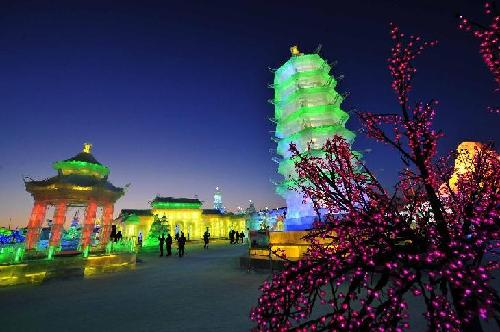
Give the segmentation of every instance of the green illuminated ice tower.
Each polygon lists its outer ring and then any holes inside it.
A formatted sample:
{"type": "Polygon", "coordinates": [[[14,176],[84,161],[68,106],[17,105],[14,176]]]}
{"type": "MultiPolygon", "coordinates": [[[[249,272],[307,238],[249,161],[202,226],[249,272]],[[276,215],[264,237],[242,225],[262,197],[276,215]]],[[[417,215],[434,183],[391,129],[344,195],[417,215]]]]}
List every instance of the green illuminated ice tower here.
{"type": "Polygon", "coordinates": [[[324,153],[322,148],[327,139],[339,134],[351,143],[356,135],[344,127],[349,115],[340,108],[343,98],[335,89],[337,83],[334,77],[330,75],[330,65],[317,54],[301,54],[296,46],[290,48],[291,52],[291,58],[276,70],[274,81],[275,97],[274,101],[276,126],[277,152],[281,157],[279,161],[278,173],[284,176],[284,180],[277,185],[276,191],[287,201],[287,212],[285,224],[286,230],[302,230],[310,227],[316,215],[311,202],[303,203],[303,197],[302,193],[292,190],[293,180],[297,176],[289,148],[291,142],[295,143],[300,153],[307,152],[307,144],[311,143],[311,154],[321,157],[324,153]]]}

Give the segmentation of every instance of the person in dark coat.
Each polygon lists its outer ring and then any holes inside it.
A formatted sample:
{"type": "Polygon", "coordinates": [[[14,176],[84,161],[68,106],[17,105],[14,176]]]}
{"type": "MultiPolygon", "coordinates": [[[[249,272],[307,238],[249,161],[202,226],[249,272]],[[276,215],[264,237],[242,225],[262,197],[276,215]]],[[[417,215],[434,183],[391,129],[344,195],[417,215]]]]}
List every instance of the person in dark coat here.
{"type": "Polygon", "coordinates": [[[122,235],[121,231],[118,231],[116,235],[115,242],[121,241],[122,239],[122,235]]]}
{"type": "Polygon", "coordinates": [[[160,249],[160,257],[163,256],[163,247],[165,240],[164,234],[163,233],[161,237],[158,237],[160,249]]]}
{"type": "Polygon", "coordinates": [[[110,241],[112,242],[116,242],[116,227],[114,224],[112,227],[112,230],[110,234],[110,241]]]}
{"type": "Polygon", "coordinates": [[[172,254],[171,250],[172,244],[173,241],[171,236],[170,233],[167,236],[166,241],[166,245],[167,255],[165,256],[171,256],[172,254]]]}
{"type": "Polygon", "coordinates": [[[184,249],[186,241],[186,237],[185,237],[183,232],[181,232],[181,234],[178,240],[178,247],[179,247],[178,251],[179,253],[179,257],[183,257],[184,255],[184,249]]]}
{"type": "Polygon", "coordinates": [[[234,242],[234,234],[235,236],[234,230],[231,230],[229,233],[230,244],[233,244],[234,242]]]}
{"type": "Polygon", "coordinates": [[[245,235],[243,231],[241,232],[240,233],[241,243],[244,243],[244,239],[245,235]]]}
{"type": "Polygon", "coordinates": [[[204,244],[204,249],[208,249],[208,246],[210,237],[210,233],[206,230],[203,236],[204,244]]]}

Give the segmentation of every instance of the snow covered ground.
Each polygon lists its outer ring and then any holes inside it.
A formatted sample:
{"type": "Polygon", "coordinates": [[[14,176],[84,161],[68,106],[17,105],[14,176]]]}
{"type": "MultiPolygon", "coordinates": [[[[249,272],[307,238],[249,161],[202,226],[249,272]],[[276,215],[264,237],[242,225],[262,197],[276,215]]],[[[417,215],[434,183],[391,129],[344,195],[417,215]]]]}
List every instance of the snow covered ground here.
{"type": "MultiPolygon", "coordinates": [[[[225,243],[211,244],[211,248],[207,251],[202,250],[200,244],[186,246],[186,257],[160,257],[154,252],[141,254],[135,271],[108,274],[89,279],[54,280],[38,286],[22,286],[0,289],[0,331],[165,331],[249,331],[254,325],[248,318],[250,308],[255,305],[259,294],[258,288],[269,275],[264,272],[249,272],[239,268],[239,257],[247,252],[246,245],[233,246],[225,243]]],[[[412,311],[410,323],[412,331],[426,331],[426,323],[421,314],[423,307],[420,298],[411,297],[409,300],[412,311]]],[[[483,324],[485,331],[497,331],[495,323],[483,324]]],[[[498,286],[498,279],[493,282],[498,286]]]]}
{"type": "Polygon", "coordinates": [[[206,251],[186,245],[186,257],[158,257],[154,252],[140,256],[142,263],[138,263],[135,271],[102,275],[92,279],[55,280],[38,286],[22,286],[0,289],[0,331],[11,331],[222,331],[247,331],[254,325],[248,318],[250,307],[255,305],[259,294],[258,287],[268,275],[264,273],[248,272],[239,268],[239,257],[247,251],[246,246],[215,245],[206,251]]]}

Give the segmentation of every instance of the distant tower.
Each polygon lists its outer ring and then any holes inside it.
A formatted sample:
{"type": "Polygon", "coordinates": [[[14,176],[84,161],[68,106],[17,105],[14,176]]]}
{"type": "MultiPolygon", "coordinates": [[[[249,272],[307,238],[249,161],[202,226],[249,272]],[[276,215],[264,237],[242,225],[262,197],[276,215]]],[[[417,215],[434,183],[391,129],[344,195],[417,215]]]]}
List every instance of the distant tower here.
{"type": "Polygon", "coordinates": [[[349,115],[340,108],[343,98],[335,89],[337,82],[329,73],[331,68],[329,64],[317,54],[304,54],[299,51],[297,45],[290,48],[291,58],[275,71],[274,84],[275,96],[274,100],[276,129],[275,134],[278,142],[277,153],[282,157],[279,161],[278,173],[284,176],[284,180],[277,185],[276,191],[287,201],[287,211],[285,225],[287,230],[298,230],[305,229],[310,227],[316,215],[311,202],[307,201],[303,204],[303,194],[289,189],[297,176],[289,148],[291,142],[295,143],[299,152],[303,153],[307,151],[307,145],[311,142],[311,155],[320,157],[324,155],[322,148],[327,139],[331,138],[335,135],[340,135],[352,144],[355,134],[344,127],[349,115]]]}
{"type": "Polygon", "coordinates": [[[250,201],[249,199],[249,206],[245,211],[246,214],[251,214],[256,212],[256,209],[254,204],[251,199],[250,201]]]}
{"type": "Polygon", "coordinates": [[[213,204],[214,209],[218,210],[222,213],[226,212],[222,202],[222,194],[218,187],[216,187],[216,190],[214,194],[214,206],[213,204]]]}

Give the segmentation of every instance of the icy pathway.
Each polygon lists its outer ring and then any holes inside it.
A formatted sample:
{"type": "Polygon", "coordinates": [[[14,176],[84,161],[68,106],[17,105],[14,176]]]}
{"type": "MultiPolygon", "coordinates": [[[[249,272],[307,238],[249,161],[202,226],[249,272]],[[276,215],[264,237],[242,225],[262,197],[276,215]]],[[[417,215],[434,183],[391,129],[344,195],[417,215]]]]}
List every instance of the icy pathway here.
{"type": "MultiPolygon", "coordinates": [[[[38,286],[20,286],[12,288],[0,288],[0,331],[126,331],[130,332],[141,331],[229,331],[234,332],[250,330],[253,325],[248,318],[250,307],[255,305],[259,294],[258,287],[268,275],[264,273],[248,272],[239,268],[239,257],[247,251],[244,245],[233,246],[219,244],[204,252],[199,245],[186,247],[187,255],[181,259],[177,257],[159,257],[152,253],[142,255],[135,271],[108,274],[92,279],[57,280],[38,286]]],[[[411,317],[411,331],[426,331],[426,323],[421,314],[423,307],[414,297],[410,297],[411,317]]],[[[484,332],[499,331],[494,323],[483,324],[484,332]]],[[[492,281],[500,289],[499,279],[492,281]]]]}
{"type": "Polygon", "coordinates": [[[239,256],[246,252],[246,246],[216,245],[207,251],[186,247],[187,255],[181,259],[177,257],[161,258],[151,253],[140,257],[144,263],[138,263],[136,271],[111,274],[91,279],[56,280],[39,286],[22,286],[0,289],[0,331],[105,331],[247,331],[252,327],[252,323],[248,318],[249,308],[255,304],[259,294],[258,287],[268,275],[261,273],[249,273],[239,269],[239,256]]]}

